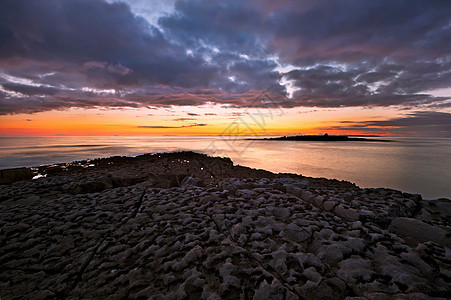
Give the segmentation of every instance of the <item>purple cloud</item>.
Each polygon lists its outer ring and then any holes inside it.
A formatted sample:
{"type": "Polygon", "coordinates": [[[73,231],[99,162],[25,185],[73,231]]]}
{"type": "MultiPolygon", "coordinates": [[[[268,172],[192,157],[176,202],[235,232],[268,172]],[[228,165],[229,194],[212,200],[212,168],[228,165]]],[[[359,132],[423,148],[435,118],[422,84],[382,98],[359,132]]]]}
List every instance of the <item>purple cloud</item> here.
{"type": "Polygon", "coordinates": [[[134,14],[130,4],[100,0],[20,0],[5,0],[0,2],[0,114],[30,113],[74,107],[141,107],[202,105],[209,103],[239,107],[252,106],[256,97],[264,90],[282,107],[402,106],[406,108],[424,108],[449,109],[449,98],[432,96],[427,91],[451,86],[451,43],[451,6],[448,1],[399,0],[323,1],[290,0],[276,1],[230,0],[232,1],[175,0],[174,13],[163,15],[152,24],[142,17],[134,14]]]}

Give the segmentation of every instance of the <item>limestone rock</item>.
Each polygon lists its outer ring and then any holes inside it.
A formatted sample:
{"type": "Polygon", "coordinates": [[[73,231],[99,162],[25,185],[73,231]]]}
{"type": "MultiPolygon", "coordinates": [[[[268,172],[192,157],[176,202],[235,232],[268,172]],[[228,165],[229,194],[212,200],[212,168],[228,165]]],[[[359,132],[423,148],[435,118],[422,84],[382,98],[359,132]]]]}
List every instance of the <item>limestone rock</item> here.
{"type": "Polygon", "coordinates": [[[38,171],[48,177],[1,185],[0,193],[0,298],[5,299],[50,298],[89,299],[344,299],[349,296],[353,299],[446,299],[451,293],[450,280],[451,276],[449,238],[450,200],[423,200],[418,196],[387,189],[361,189],[349,183],[335,180],[308,178],[293,174],[276,174],[234,165],[229,160],[192,153],[169,153],[131,157],[120,157],[40,167],[38,171]]]}
{"type": "Polygon", "coordinates": [[[416,219],[408,218],[395,218],[390,225],[390,230],[396,233],[404,236],[409,237],[421,242],[428,241],[432,241],[440,244],[447,247],[451,247],[451,238],[449,232],[443,229],[428,224],[416,219]]]}

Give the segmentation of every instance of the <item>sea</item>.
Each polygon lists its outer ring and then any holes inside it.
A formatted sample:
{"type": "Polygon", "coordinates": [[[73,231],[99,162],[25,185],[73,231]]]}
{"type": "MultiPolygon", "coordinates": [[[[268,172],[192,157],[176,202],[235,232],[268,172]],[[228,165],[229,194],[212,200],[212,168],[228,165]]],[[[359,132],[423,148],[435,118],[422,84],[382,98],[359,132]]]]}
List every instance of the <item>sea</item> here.
{"type": "Polygon", "coordinates": [[[72,137],[68,136],[48,137],[0,136],[0,169],[34,166],[114,156],[135,156],[141,154],[188,150],[215,156],[230,157],[235,164],[275,172],[294,173],[312,177],[321,177],[349,181],[363,188],[390,188],[410,193],[419,194],[426,199],[447,198],[451,199],[451,138],[378,137],[378,139],[387,139],[391,142],[346,141],[341,142],[307,141],[278,141],[252,140],[245,136],[166,136],[126,137],[122,136],[94,137],[72,137]]]}

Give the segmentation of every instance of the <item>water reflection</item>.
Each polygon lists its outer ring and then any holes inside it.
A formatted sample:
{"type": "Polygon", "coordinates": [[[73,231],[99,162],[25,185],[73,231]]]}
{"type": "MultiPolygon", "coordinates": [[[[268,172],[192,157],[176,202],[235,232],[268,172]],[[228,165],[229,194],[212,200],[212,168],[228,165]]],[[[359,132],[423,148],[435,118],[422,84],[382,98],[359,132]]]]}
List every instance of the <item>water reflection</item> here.
{"type": "Polygon", "coordinates": [[[311,142],[289,141],[253,141],[242,139],[230,139],[226,137],[0,137],[0,169],[24,166],[31,166],[118,155],[134,155],[168,151],[189,150],[206,153],[212,155],[228,156],[237,164],[278,172],[298,173],[306,176],[332,178],[351,181],[362,187],[388,187],[414,193],[420,193],[426,198],[451,197],[451,187],[448,183],[451,178],[451,139],[430,138],[426,139],[408,138],[399,138],[393,143],[363,142],[311,142]]]}

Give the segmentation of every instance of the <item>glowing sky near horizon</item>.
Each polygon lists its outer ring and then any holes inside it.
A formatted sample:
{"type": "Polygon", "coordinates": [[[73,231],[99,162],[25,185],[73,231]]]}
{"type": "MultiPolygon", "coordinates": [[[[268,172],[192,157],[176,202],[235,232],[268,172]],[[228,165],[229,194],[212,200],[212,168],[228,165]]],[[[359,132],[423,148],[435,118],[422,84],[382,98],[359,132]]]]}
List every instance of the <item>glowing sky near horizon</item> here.
{"type": "Polygon", "coordinates": [[[297,1],[241,0],[223,1],[173,0],[169,1],[145,0],[5,0],[0,3],[0,134],[13,135],[212,135],[223,134],[235,123],[245,129],[241,134],[317,134],[326,132],[336,134],[420,135],[451,137],[451,3],[447,1],[388,1],[353,0],[297,1]]]}

